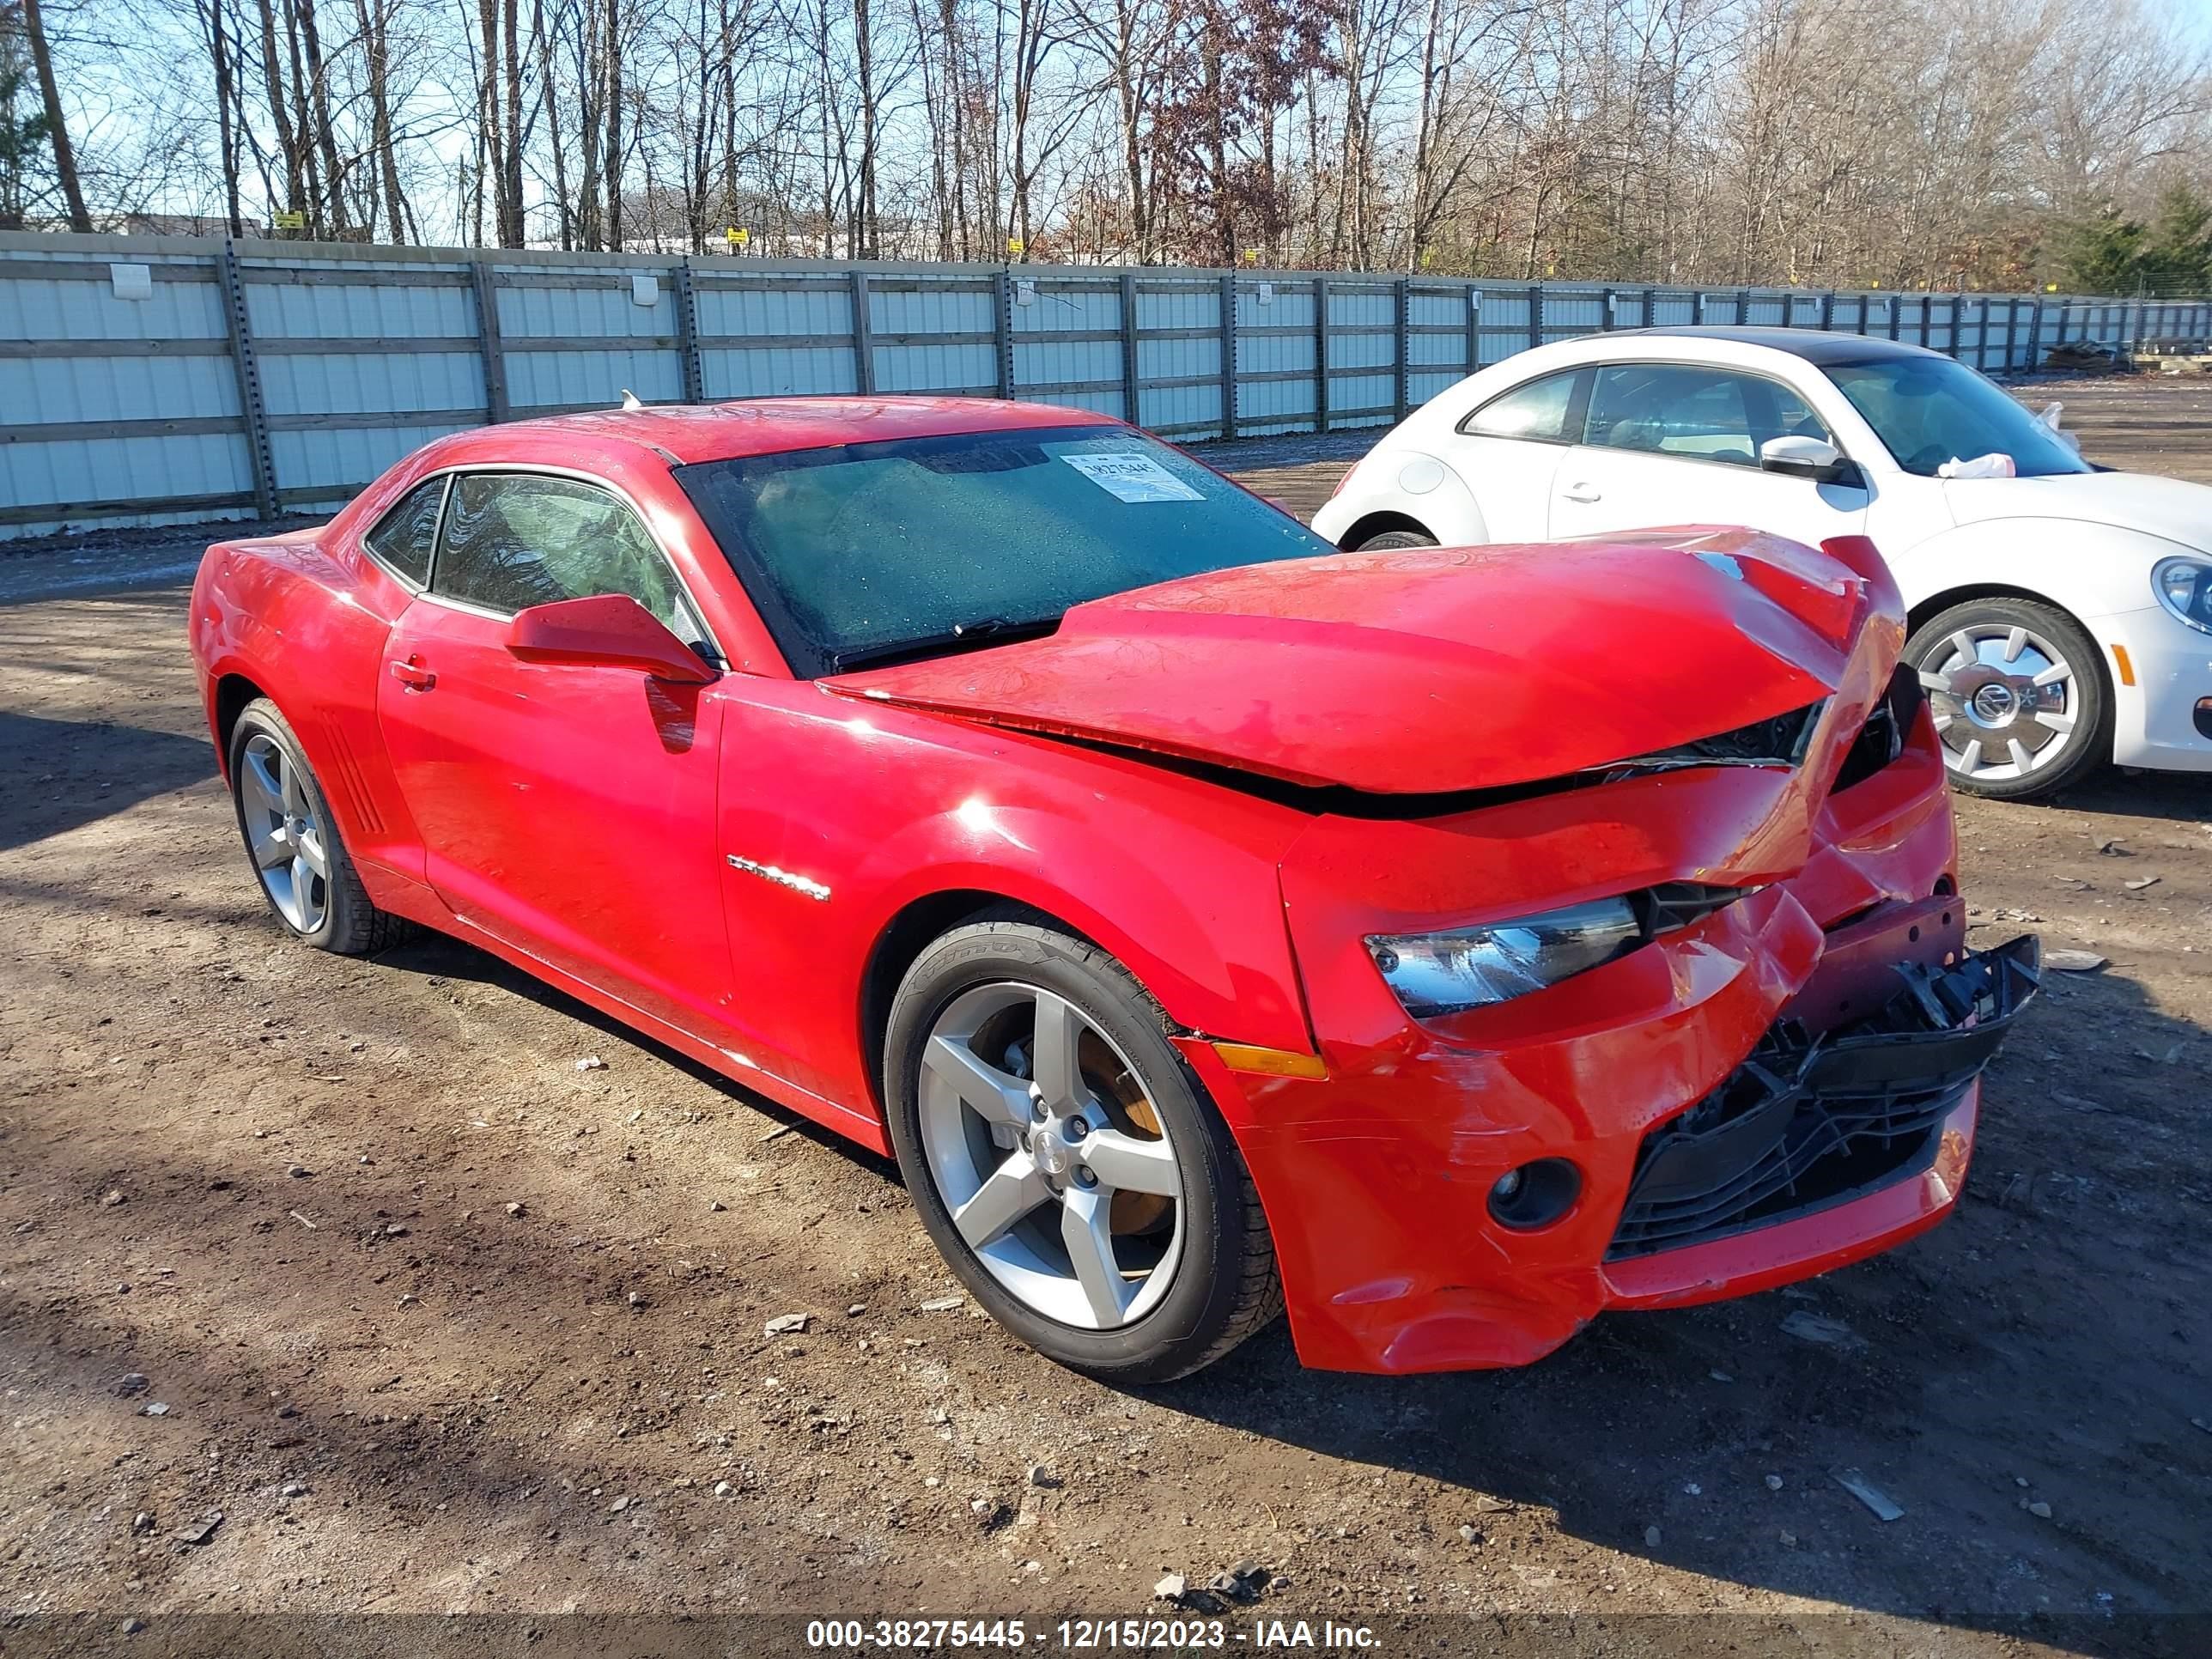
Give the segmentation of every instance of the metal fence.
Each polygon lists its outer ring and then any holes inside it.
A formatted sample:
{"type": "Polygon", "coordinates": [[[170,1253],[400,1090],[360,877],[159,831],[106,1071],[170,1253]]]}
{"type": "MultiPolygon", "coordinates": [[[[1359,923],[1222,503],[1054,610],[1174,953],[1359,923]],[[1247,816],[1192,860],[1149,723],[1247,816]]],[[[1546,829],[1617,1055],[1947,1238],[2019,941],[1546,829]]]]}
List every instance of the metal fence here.
{"type": "Polygon", "coordinates": [[[276,515],[333,508],[415,446],[470,425],[614,404],[626,388],[649,402],[816,392],[951,392],[1059,402],[1127,416],[1164,436],[1189,440],[1321,430],[1390,422],[1469,372],[1540,343],[1647,324],[1747,323],[1863,333],[1923,343],[1992,373],[2028,368],[2057,345],[2088,342],[2124,351],[2148,340],[2200,340],[2212,331],[2212,302],[2162,304],[2042,296],[1541,284],[1298,272],[777,262],[504,251],[470,252],[164,237],[0,234],[0,538],[95,526],[276,515]]]}

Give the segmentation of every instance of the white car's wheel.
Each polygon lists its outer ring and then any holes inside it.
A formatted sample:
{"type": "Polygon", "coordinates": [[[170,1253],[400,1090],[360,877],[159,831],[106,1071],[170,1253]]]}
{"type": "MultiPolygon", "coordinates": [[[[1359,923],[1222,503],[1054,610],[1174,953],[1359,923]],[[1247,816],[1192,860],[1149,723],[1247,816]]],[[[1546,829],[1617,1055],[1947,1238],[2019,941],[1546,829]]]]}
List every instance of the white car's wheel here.
{"type": "Polygon", "coordinates": [[[2096,647],[2072,617],[2050,605],[2008,597],[1968,601],[1931,617],[1906,643],[1905,656],[1917,670],[1929,699],[1954,783],[1966,793],[2018,800],[2044,795],[2079,780],[2110,757],[2111,702],[2096,647]]]}
{"type": "Polygon", "coordinates": [[[1438,544],[1435,538],[1419,530],[1395,529],[1366,537],[1346,550],[1360,551],[1436,547],[1438,544]]]}

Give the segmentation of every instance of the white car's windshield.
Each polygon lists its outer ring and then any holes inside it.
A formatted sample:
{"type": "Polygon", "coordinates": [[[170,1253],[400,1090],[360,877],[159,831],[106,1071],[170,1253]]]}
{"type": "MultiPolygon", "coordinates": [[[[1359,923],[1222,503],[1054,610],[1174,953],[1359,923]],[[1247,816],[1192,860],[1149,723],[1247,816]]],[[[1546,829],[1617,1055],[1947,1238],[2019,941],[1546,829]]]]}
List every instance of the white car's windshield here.
{"type": "Polygon", "coordinates": [[[2017,477],[2086,472],[2093,469],[2066,443],[1994,383],[1966,366],[1948,360],[1917,356],[1828,366],[1826,373],[1875,431],[1901,469],[1931,477],[1946,461],[2001,453],[2011,457],[2017,477]]]}

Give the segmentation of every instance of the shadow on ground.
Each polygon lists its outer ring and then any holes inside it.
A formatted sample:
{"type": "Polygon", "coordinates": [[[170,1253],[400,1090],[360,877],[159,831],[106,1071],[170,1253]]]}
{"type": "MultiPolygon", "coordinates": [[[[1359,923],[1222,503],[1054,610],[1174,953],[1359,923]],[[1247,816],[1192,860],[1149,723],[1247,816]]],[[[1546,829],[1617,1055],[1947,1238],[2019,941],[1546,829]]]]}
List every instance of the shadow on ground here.
{"type": "Polygon", "coordinates": [[[142,801],[202,782],[216,773],[209,742],[138,726],[100,721],[67,720],[0,711],[0,775],[13,780],[9,788],[18,793],[18,807],[0,822],[0,850],[58,835],[130,810],[142,801]]]}

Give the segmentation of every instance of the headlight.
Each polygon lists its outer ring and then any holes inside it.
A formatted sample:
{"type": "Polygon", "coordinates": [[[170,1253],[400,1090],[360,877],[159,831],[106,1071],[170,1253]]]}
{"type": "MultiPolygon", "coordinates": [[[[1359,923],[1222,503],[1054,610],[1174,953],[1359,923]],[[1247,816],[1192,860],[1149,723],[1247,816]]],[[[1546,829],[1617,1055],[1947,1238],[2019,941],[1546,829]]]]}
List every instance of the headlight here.
{"type": "Polygon", "coordinates": [[[1595,901],[1514,921],[1448,932],[1412,936],[1370,936],[1365,942],[1376,966],[1407,1012],[1415,1018],[1442,1016],[1505,1000],[1540,989],[1607,961],[1644,936],[1634,908],[1626,896],[1595,901]]]}
{"type": "Polygon", "coordinates": [[[2160,605],[2178,619],[2199,630],[2212,634],[2212,563],[2200,559],[2177,557],[2162,560],[2152,570],[2152,586],[2160,605]]]}

